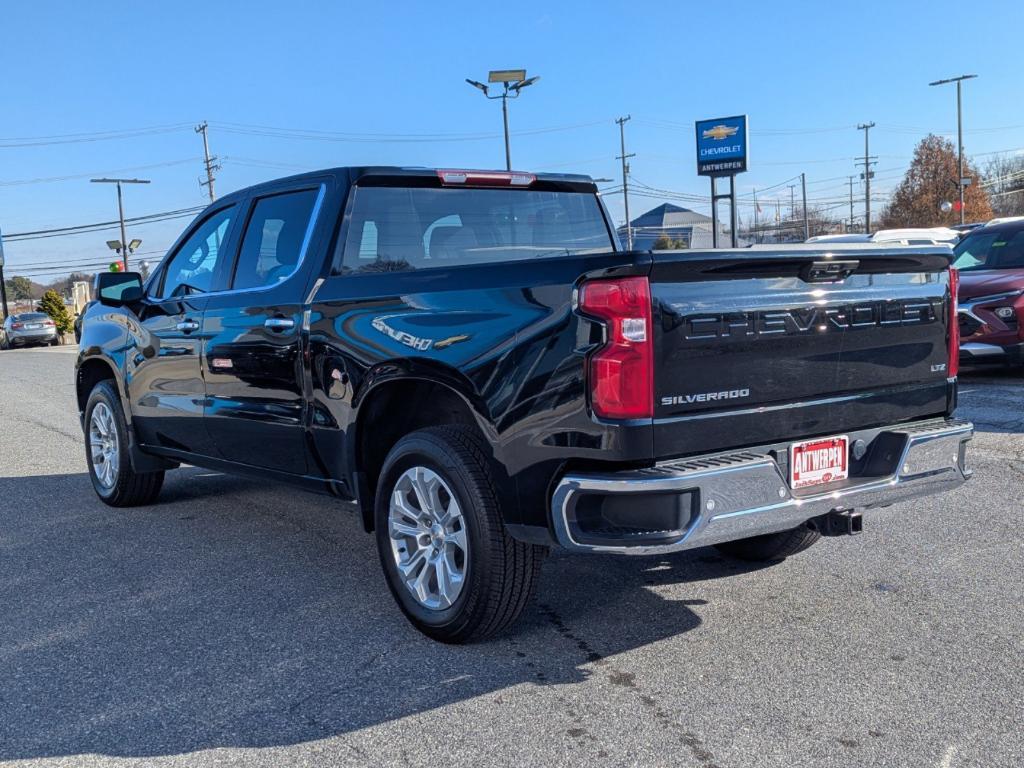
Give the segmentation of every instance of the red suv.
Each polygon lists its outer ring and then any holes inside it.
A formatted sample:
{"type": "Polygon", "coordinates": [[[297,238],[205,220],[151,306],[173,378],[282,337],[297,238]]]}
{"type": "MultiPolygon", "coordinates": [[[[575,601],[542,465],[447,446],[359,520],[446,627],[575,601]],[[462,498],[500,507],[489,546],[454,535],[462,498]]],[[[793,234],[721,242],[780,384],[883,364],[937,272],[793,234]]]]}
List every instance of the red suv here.
{"type": "Polygon", "coordinates": [[[1024,216],[990,224],[972,231],[956,245],[954,266],[958,268],[960,277],[959,300],[960,360],[962,365],[995,364],[1024,365],[1024,216]]]}

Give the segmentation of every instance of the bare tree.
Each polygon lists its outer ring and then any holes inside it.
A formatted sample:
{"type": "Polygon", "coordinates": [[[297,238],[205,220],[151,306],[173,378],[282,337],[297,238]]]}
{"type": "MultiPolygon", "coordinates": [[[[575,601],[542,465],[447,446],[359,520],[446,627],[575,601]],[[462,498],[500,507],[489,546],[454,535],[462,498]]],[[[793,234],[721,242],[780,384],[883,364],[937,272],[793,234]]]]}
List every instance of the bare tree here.
{"type": "Polygon", "coordinates": [[[1024,215],[1024,153],[1015,155],[998,155],[987,163],[982,183],[991,198],[993,211],[996,216],[1013,216],[1024,215]]]}

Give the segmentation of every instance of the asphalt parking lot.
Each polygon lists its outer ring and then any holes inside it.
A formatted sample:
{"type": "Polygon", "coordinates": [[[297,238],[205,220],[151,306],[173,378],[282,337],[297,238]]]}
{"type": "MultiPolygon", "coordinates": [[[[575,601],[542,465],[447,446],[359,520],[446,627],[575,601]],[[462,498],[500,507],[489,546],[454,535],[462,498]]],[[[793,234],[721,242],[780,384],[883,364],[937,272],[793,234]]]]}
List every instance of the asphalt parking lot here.
{"type": "Polygon", "coordinates": [[[96,500],[87,477],[72,385],[74,348],[0,352],[0,763],[37,766],[577,765],[770,766],[1018,766],[1024,763],[1024,381],[1020,372],[963,376],[960,415],[975,421],[972,482],[950,495],[870,513],[860,537],[827,540],[780,565],[764,568],[735,563],[707,548],[663,558],[549,557],[538,598],[512,634],[482,645],[452,648],[427,641],[405,623],[386,589],[373,545],[348,507],[332,499],[192,468],[170,473],[159,504],[133,510],[112,510],[96,500]]]}

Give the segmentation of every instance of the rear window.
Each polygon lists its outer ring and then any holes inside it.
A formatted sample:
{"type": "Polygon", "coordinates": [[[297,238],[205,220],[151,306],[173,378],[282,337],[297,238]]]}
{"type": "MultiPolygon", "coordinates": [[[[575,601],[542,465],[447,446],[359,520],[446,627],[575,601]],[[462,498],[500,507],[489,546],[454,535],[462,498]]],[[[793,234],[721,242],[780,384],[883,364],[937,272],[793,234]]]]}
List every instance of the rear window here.
{"type": "Polygon", "coordinates": [[[614,245],[595,194],[528,190],[376,187],[357,187],[355,192],[341,271],[346,273],[417,270],[612,251],[614,245]]]}
{"type": "Polygon", "coordinates": [[[1024,268],[1024,227],[1014,230],[1004,230],[994,233],[980,230],[968,235],[954,249],[955,258],[954,266],[961,270],[1002,269],[1024,268]]]}
{"type": "Polygon", "coordinates": [[[49,319],[48,315],[44,313],[34,312],[36,313],[22,313],[15,318],[21,321],[35,321],[49,319]]]}

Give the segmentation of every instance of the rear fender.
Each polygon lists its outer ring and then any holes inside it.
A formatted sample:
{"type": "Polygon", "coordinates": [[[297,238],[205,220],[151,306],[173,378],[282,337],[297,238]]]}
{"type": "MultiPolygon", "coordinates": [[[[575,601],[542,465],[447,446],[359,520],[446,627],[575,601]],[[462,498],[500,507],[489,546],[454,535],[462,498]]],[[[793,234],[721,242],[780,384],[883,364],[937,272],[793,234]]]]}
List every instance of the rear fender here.
{"type": "MultiPolygon", "coordinates": [[[[353,396],[354,427],[346,433],[346,455],[352,457],[350,464],[350,484],[360,508],[364,525],[367,530],[372,530],[375,489],[375,470],[380,458],[363,455],[364,431],[373,428],[365,422],[376,397],[395,384],[424,385],[441,388],[458,400],[463,417],[457,419],[458,423],[467,423],[467,415],[471,419],[495,461],[494,479],[504,495],[512,493],[513,486],[504,469],[504,458],[500,453],[500,444],[497,431],[483,401],[476,394],[471,382],[458,371],[435,361],[425,360],[401,359],[379,364],[370,369],[353,396]]],[[[412,413],[407,411],[402,414],[403,425],[397,425],[403,432],[406,426],[412,430],[436,424],[453,423],[428,412],[412,413]]],[[[382,429],[390,446],[401,434],[382,429]]]]}

